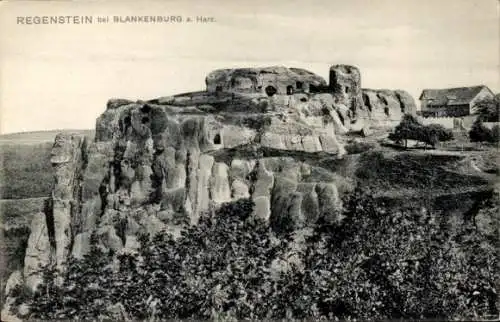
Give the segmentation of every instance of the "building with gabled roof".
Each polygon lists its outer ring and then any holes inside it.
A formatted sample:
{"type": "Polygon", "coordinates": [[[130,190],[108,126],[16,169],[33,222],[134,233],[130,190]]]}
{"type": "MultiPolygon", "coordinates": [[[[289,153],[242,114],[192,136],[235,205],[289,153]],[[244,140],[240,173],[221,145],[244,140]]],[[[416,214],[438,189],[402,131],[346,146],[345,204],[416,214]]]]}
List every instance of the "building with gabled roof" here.
{"type": "Polygon", "coordinates": [[[494,93],[485,85],[479,85],[477,86],[463,87],[440,89],[424,89],[419,98],[421,105],[420,114],[425,117],[461,117],[477,113],[476,104],[482,100],[494,97],[494,93]]]}

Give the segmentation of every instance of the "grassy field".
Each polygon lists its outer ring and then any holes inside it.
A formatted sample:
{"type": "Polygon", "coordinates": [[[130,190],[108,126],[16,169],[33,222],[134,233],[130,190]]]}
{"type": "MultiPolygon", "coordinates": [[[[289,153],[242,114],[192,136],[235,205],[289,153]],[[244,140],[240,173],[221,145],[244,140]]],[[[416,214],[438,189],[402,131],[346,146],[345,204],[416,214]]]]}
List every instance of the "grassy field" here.
{"type": "Polygon", "coordinates": [[[0,171],[0,199],[17,199],[43,197],[49,196],[54,182],[52,167],[50,163],[50,155],[52,147],[52,142],[44,142],[42,143],[20,144],[4,144],[0,145],[1,153],[1,161],[2,167],[0,171]]]}
{"type": "MultiPolygon", "coordinates": [[[[0,135],[0,199],[16,199],[46,197],[50,195],[53,183],[53,176],[52,167],[50,163],[50,155],[55,136],[62,131],[56,130],[54,131],[47,131],[16,133],[0,135]]],[[[94,137],[94,131],[88,130],[68,130],[68,131],[87,135],[92,138],[94,137]]]]}
{"type": "Polygon", "coordinates": [[[0,135],[0,145],[9,144],[35,144],[49,142],[53,143],[55,137],[58,133],[63,132],[71,132],[85,135],[92,139],[95,135],[95,130],[70,130],[61,130],[41,131],[25,132],[4,134],[0,135]]]}

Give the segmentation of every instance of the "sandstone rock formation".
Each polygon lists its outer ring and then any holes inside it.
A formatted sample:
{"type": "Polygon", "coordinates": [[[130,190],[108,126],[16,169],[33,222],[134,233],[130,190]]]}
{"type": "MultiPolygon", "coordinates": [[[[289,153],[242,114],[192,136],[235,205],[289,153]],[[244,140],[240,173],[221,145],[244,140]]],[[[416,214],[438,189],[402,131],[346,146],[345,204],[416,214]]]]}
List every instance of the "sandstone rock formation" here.
{"type": "Polygon", "coordinates": [[[222,69],[211,72],[206,78],[207,92],[220,92],[259,93],[266,94],[269,96],[276,94],[291,94],[295,92],[313,92],[326,86],[326,81],[318,75],[303,69],[297,68],[288,68],[281,66],[271,66],[273,67],[256,68],[222,69]]]}
{"type": "Polygon", "coordinates": [[[345,151],[335,134],[341,124],[333,120],[320,101],[304,102],[298,100],[295,105],[278,99],[269,102],[270,112],[262,114],[235,113],[228,111],[213,113],[204,112],[195,106],[179,108],[175,105],[109,100],[106,111],[96,120],[96,141],[90,142],[84,137],[63,132],[56,137],[51,158],[55,175],[51,212],[35,216],[26,252],[23,276],[28,287],[34,291],[41,282],[40,269],[52,265],[62,272],[70,255],[79,259],[90,250],[92,234],[97,237],[98,246],[120,253],[138,249],[138,235],[145,233],[151,235],[161,232],[177,232],[176,228],[186,224],[196,224],[201,214],[226,202],[249,197],[255,200],[254,217],[270,222],[289,221],[293,227],[302,227],[325,215],[325,209],[341,206],[334,180],[315,175],[315,166],[296,159],[296,155],[321,154],[335,158],[342,157],[345,151]],[[310,204],[315,210],[309,214],[310,204]]]}
{"type": "Polygon", "coordinates": [[[100,247],[119,253],[134,252],[139,246],[139,236],[145,234],[170,233],[178,237],[182,228],[197,223],[201,215],[224,203],[250,197],[255,203],[253,217],[266,221],[275,229],[304,229],[319,220],[333,222],[342,206],[341,197],[347,186],[343,178],[324,165],[343,158],[346,153],[341,135],[359,126],[384,125],[399,118],[401,114],[414,109],[413,99],[404,92],[361,90],[359,69],[351,66],[338,65],[331,68],[329,87],[321,77],[304,70],[280,67],[213,71],[207,78],[207,92],[191,93],[145,101],[110,99],[105,110],[97,120],[95,141],[68,132],[56,136],[51,159],[55,176],[50,211],[34,216],[25,259],[23,283],[34,291],[41,282],[40,268],[52,265],[62,272],[70,256],[81,258],[90,250],[92,239],[100,247]]]}
{"type": "Polygon", "coordinates": [[[394,126],[398,124],[404,114],[416,114],[416,106],[413,98],[406,91],[400,90],[384,90],[362,89],[363,105],[364,103],[363,109],[369,113],[364,114],[366,122],[376,126],[394,126]]]}
{"type": "Polygon", "coordinates": [[[329,87],[337,97],[340,97],[340,103],[345,105],[354,112],[362,108],[361,75],[359,70],[357,67],[349,65],[335,65],[330,68],[329,81],[329,87]]]}

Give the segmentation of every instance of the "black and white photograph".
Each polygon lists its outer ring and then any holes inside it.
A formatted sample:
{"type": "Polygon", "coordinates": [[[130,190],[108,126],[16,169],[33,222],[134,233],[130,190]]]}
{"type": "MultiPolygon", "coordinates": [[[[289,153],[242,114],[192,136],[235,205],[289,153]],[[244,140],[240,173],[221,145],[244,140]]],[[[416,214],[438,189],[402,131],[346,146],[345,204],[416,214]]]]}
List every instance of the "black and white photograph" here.
{"type": "Polygon", "coordinates": [[[232,321],[498,321],[500,317],[499,209],[500,69],[500,0],[298,0],[39,1],[0,1],[0,321],[168,321],[185,320],[232,321]]]}

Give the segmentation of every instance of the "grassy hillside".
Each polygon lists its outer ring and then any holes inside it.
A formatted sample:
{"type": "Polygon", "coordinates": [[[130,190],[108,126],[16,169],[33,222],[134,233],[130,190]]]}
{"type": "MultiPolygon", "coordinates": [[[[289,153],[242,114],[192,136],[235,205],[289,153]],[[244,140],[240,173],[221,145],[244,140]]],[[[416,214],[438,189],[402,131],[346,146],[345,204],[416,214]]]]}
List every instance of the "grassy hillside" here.
{"type": "MultiPolygon", "coordinates": [[[[58,130],[56,131],[47,131],[16,133],[0,135],[0,199],[15,199],[45,197],[49,196],[53,185],[53,176],[52,167],[50,163],[50,152],[56,135],[62,131],[58,130]]],[[[67,130],[72,132],[85,134],[92,138],[94,137],[94,131],[88,130],[67,130]]]]}
{"type": "Polygon", "coordinates": [[[66,130],[62,130],[40,131],[24,132],[4,134],[0,135],[0,144],[34,144],[39,143],[52,142],[57,134],[61,132],[72,132],[80,134],[84,134],[90,138],[93,138],[95,134],[95,130],[66,130]]]}
{"type": "Polygon", "coordinates": [[[53,176],[52,167],[50,163],[50,155],[53,142],[45,142],[41,143],[19,144],[10,143],[1,145],[1,161],[2,167],[0,170],[0,199],[17,199],[41,197],[46,197],[50,194],[53,184],[53,176]]]}

